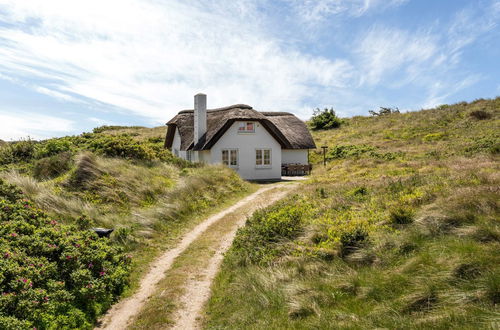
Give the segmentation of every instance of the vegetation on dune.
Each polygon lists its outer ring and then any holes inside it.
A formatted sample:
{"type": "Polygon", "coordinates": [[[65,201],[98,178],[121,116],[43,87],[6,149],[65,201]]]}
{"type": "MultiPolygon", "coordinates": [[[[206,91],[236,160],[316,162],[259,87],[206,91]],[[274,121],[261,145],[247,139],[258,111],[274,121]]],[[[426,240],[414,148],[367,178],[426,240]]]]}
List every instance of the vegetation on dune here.
{"type": "Polygon", "coordinates": [[[19,267],[9,263],[6,267],[13,267],[12,276],[0,277],[0,285],[5,294],[0,306],[0,328],[21,328],[34,326],[40,329],[65,328],[91,328],[96,317],[105,311],[120,294],[130,294],[150,261],[202,218],[204,214],[233,198],[240,196],[251,189],[251,185],[243,181],[233,171],[221,166],[196,166],[175,157],[162,147],[165,128],[119,127],[102,127],[91,133],[42,141],[23,140],[0,145],[0,177],[21,189],[24,196],[34,202],[29,204],[41,216],[27,220],[14,213],[2,214],[6,230],[21,233],[28,225],[32,239],[28,243],[27,236],[22,236],[22,247],[9,237],[0,243],[2,250],[15,251],[19,267]],[[24,292],[20,295],[10,283],[18,277],[33,281],[33,288],[44,290],[39,305],[30,305],[19,298],[25,294],[37,301],[39,293],[24,292]],[[39,273],[36,280],[29,263],[30,258],[45,258],[43,263],[51,267],[46,276],[56,269],[61,274],[52,277],[58,284],[53,288],[48,286],[52,282],[39,273]],[[109,240],[94,240],[105,245],[96,247],[87,241],[96,237],[88,228],[98,226],[115,229],[109,240]],[[51,239],[58,249],[51,248],[50,255],[45,255],[46,241],[51,239]],[[66,260],[66,252],[71,248],[77,259],[66,260]],[[121,251],[132,258],[122,265],[121,251]],[[97,280],[92,277],[97,266],[107,268],[99,271],[97,280]],[[97,258],[87,262],[90,247],[97,258]],[[57,225],[46,225],[46,219],[57,220],[57,225]],[[57,301],[65,289],[69,298],[57,301]],[[79,286],[83,282],[95,289],[79,286]],[[11,292],[15,292],[18,300],[14,301],[11,292]],[[95,265],[92,269],[85,268],[89,264],[95,265]],[[98,282],[110,279],[112,283],[98,282]],[[70,279],[59,279],[59,275],[70,279]],[[106,271],[106,276],[99,274],[106,271]]]}
{"type": "Polygon", "coordinates": [[[315,111],[308,125],[314,130],[330,129],[337,128],[342,124],[342,120],[337,116],[333,108],[328,109],[328,108],[321,110],[318,107],[315,111]]]}
{"type": "MultiPolygon", "coordinates": [[[[393,113],[380,116],[346,118],[341,128],[314,132],[316,145],[330,145],[327,167],[318,166],[301,193],[255,214],[239,232],[215,283],[205,322],[207,328],[295,329],[328,328],[362,329],[371,328],[488,328],[497,325],[500,290],[500,250],[499,157],[500,98],[492,100],[481,100],[412,113],[393,113]],[[476,110],[488,113],[477,115],[476,110]]],[[[319,161],[322,156],[319,150],[311,156],[319,161]]]]}
{"type": "Polygon", "coordinates": [[[0,258],[0,329],[22,329],[33,328],[50,329],[73,328],[90,328],[96,316],[106,310],[114,300],[123,290],[127,282],[130,259],[122,253],[121,248],[104,239],[99,239],[95,233],[80,228],[76,225],[63,225],[56,219],[50,217],[23,196],[22,192],[0,180],[0,250],[2,254],[0,258]]]}

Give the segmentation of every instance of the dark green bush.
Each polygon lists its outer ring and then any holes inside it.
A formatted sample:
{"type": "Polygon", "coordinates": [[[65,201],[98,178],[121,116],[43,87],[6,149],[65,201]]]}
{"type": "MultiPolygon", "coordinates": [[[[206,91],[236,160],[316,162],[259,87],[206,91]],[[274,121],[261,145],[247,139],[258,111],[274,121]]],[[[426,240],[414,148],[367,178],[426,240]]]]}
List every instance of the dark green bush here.
{"type": "Polygon", "coordinates": [[[101,133],[106,131],[110,131],[122,129],[135,128],[142,128],[142,126],[126,126],[108,125],[102,125],[104,126],[97,127],[93,129],[93,133],[101,133]]]}
{"type": "Polygon", "coordinates": [[[89,144],[90,150],[108,157],[118,157],[132,159],[152,160],[156,158],[156,152],[148,145],[142,144],[128,136],[120,135],[122,136],[115,136],[104,135],[95,137],[89,144]]]}
{"type": "Polygon", "coordinates": [[[346,256],[356,249],[362,246],[363,243],[367,240],[369,235],[367,231],[360,227],[356,227],[352,230],[343,232],[340,237],[341,249],[341,255],[346,256]]]}
{"type": "Polygon", "coordinates": [[[476,111],[472,111],[470,114],[471,117],[476,119],[479,120],[484,120],[489,119],[493,116],[490,113],[483,110],[478,110],[476,111]]]}
{"type": "Polygon", "coordinates": [[[123,255],[121,249],[115,246],[107,239],[99,239],[94,232],[87,230],[79,230],[76,226],[63,225],[37,208],[29,201],[24,199],[21,192],[0,180],[0,329],[30,329],[91,328],[96,317],[108,308],[115,299],[123,290],[127,282],[130,261],[127,256],[123,255]]]}
{"type": "Polygon", "coordinates": [[[53,156],[40,159],[35,162],[33,169],[33,174],[36,178],[40,179],[44,179],[53,178],[65,173],[71,169],[73,162],[72,154],[68,152],[64,152],[53,156]]]}
{"type": "Polygon", "coordinates": [[[25,162],[29,161],[33,159],[35,155],[35,144],[37,143],[32,140],[28,139],[9,143],[0,148],[0,165],[10,164],[16,162],[25,162]]]}
{"type": "Polygon", "coordinates": [[[373,147],[368,145],[336,145],[329,151],[328,156],[329,159],[342,159],[352,157],[360,157],[361,155],[377,150],[373,147]]]}
{"type": "Polygon", "coordinates": [[[414,220],[414,213],[413,209],[406,207],[400,207],[402,206],[394,208],[390,212],[390,220],[392,224],[400,225],[405,224],[409,224],[413,222],[414,220]]]}
{"type": "Polygon", "coordinates": [[[400,112],[399,108],[395,107],[394,108],[388,107],[379,107],[380,110],[378,111],[373,110],[369,110],[369,113],[373,116],[382,116],[397,113],[399,114],[400,112]]]}
{"type": "Polygon", "coordinates": [[[310,121],[310,125],[313,130],[330,129],[337,128],[341,126],[342,120],[338,117],[333,109],[328,109],[326,108],[321,111],[318,107],[313,113],[313,115],[310,121]]]}
{"type": "Polygon", "coordinates": [[[52,139],[40,142],[37,146],[36,149],[35,157],[39,159],[56,155],[64,152],[68,152],[72,149],[72,144],[68,138],[58,138],[56,139],[52,139]]]}
{"type": "Polygon", "coordinates": [[[280,202],[270,207],[257,211],[248,219],[245,227],[239,229],[231,250],[232,255],[238,258],[240,263],[253,263],[264,264],[273,260],[280,252],[278,244],[287,240],[293,239],[299,235],[303,228],[302,220],[309,208],[304,204],[297,206],[297,196],[292,199],[284,202],[280,202]]]}

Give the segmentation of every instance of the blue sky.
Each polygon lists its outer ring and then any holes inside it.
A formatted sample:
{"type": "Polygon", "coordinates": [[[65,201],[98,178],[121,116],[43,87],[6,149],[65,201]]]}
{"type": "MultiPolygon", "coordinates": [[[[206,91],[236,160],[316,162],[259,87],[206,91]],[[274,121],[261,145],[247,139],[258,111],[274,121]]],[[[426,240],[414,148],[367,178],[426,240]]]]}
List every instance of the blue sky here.
{"type": "Polygon", "coordinates": [[[380,106],[396,106],[406,111],[479,98],[500,96],[500,0],[273,0],[85,0],[1,0],[0,5],[0,139],[9,140],[23,137],[44,138],[80,133],[101,125],[162,125],[180,110],[192,107],[193,95],[199,92],[207,93],[210,108],[239,103],[249,104],[259,110],[291,111],[306,120],[316,107],[333,107],[342,117],[363,114],[380,106]]]}

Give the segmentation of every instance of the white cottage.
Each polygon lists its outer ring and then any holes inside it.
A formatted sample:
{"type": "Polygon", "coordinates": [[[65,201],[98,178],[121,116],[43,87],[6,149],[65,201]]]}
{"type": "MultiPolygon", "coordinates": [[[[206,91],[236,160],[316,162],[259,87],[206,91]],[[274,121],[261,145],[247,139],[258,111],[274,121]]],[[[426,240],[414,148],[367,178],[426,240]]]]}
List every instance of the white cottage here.
{"type": "Polygon", "coordinates": [[[207,110],[206,94],[197,94],[194,98],[194,110],[183,110],[167,123],[168,128],[165,143],[165,147],[181,158],[194,162],[221,163],[236,170],[242,178],[250,180],[276,180],[281,178],[282,172],[288,174],[303,174],[309,171],[308,155],[309,149],[315,148],[315,144],[305,123],[292,114],[284,112],[258,112],[248,105],[238,104],[222,108],[207,110]]]}

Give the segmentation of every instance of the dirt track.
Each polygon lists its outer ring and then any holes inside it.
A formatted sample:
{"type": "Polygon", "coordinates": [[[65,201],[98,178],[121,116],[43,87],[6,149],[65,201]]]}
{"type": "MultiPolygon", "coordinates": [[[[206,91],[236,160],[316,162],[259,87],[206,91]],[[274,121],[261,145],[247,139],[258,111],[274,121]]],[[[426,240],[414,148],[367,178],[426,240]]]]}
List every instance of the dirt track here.
{"type": "Polygon", "coordinates": [[[154,292],[157,284],[171,267],[175,259],[180,255],[204,232],[212,225],[240,208],[244,208],[246,212],[236,219],[236,224],[233,230],[221,238],[217,251],[210,261],[209,266],[196,276],[197,280],[191,280],[186,287],[186,292],[181,299],[182,303],[176,314],[176,322],[174,329],[195,329],[198,316],[210,294],[210,286],[218,270],[223,258],[223,254],[230,246],[238,227],[244,224],[249,211],[253,212],[259,207],[268,205],[284,197],[295,184],[272,184],[262,188],[221,212],[209,217],[184,236],[179,244],[174,248],[167,251],[151,264],[151,268],[141,280],[139,288],[136,293],[114,305],[101,319],[96,329],[124,329],[128,327],[133,317],[137,315],[148,299],[154,292]],[[276,193],[260,203],[254,203],[262,193],[280,187],[276,193]]]}

